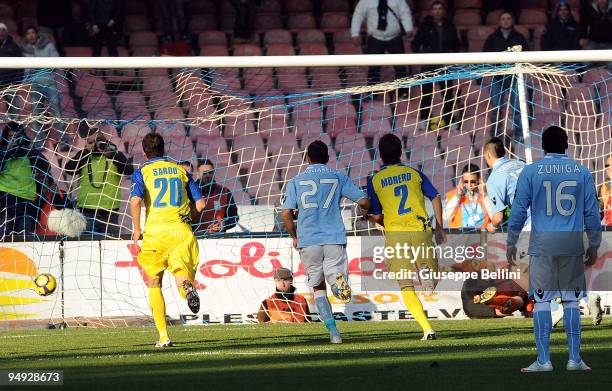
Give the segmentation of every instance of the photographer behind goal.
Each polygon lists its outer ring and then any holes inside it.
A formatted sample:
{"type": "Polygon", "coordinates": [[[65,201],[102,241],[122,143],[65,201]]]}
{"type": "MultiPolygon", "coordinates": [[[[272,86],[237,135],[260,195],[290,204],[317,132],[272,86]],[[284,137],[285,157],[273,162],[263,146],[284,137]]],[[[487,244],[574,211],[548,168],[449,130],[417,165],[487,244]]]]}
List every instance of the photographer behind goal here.
{"type": "Polygon", "coordinates": [[[78,189],[76,202],[77,206],[87,219],[87,227],[84,233],[114,237],[119,237],[119,212],[121,197],[121,180],[124,175],[130,175],[134,172],[132,164],[128,162],[126,156],[112,143],[108,141],[98,129],[88,129],[85,148],[77,152],[65,165],[66,173],[70,175],[78,175],[78,189]]]}

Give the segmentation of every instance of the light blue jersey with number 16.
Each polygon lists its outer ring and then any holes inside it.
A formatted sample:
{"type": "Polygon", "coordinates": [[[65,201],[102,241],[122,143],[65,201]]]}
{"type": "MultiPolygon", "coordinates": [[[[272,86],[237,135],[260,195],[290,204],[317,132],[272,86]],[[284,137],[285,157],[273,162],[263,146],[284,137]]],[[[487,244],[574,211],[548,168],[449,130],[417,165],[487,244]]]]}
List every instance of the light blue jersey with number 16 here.
{"type": "Polygon", "coordinates": [[[589,246],[598,248],[601,241],[601,230],[598,200],[592,176],[587,168],[563,154],[547,154],[545,158],[525,167],[519,177],[509,222],[508,245],[515,245],[527,215],[527,210],[531,206],[531,232],[529,248],[529,254],[533,256],[578,256],[584,254],[583,235],[586,231],[589,239],[589,246]]]}
{"type": "Polygon", "coordinates": [[[365,197],[364,193],[344,174],[323,164],[313,164],[308,166],[306,170],[289,181],[285,193],[285,199],[283,203],[283,209],[298,209],[297,233],[298,247],[302,248],[314,245],[337,244],[346,244],[346,235],[340,209],[340,201],[343,196],[354,202],[365,197]]]}

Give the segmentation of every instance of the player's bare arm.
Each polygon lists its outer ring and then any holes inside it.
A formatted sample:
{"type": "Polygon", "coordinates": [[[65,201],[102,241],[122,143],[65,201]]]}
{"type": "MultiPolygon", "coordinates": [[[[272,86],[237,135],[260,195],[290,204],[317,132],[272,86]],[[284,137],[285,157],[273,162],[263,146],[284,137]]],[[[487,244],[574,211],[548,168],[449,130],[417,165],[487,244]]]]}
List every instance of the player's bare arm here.
{"type": "Polygon", "coordinates": [[[435,221],[436,222],[434,232],[435,238],[437,244],[442,244],[446,242],[446,234],[443,227],[443,209],[442,205],[441,196],[439,195],[435,197],[435,198],[431,200],[434,211],[435,221]]]}
{"type": "Polygon", "coordinates": [[[291,237],[293,243],[293,247],[297,249],[297,234],[295,224],[293,218],[293,209],[283,209],[281,212],[281,219],[285,228],[291,237]]]}
{"type": "Polygon", "coordinates": [[[130,204],[132,221],[133,229],[132,238],[135,245],[138,245],[138,241],[141,237],[140,214],[141,216],[142,199],[134,195],[130,200],[130,204]]]}

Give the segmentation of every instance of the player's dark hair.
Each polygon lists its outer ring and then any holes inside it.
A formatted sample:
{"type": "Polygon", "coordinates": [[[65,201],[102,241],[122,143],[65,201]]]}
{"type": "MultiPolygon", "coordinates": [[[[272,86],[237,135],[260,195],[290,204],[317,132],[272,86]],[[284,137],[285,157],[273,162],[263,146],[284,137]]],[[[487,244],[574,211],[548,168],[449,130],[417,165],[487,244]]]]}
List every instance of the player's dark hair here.
{"type": "Polygon", "coordinates": [[[203,158],[198,160],[198,167],[202,165],[209,165],[213,167],[213,170],[215,167],[213,163],[210,159],[206,158],[203,158]]]}
{"type": "Polygon", "coordinates": [[[311,163],[327,164],[329,160],[328,146],[320,140],[316,140],[311,143],[307,148],[307,154],[309,158],[311,163]]]}
{"type": "Polygon", "coordinates": [[[505,152],[506,153],[504,144],[501,138],[495,137],[493,137],[486,143],[484,148],[485,152],[488,152],[492,154],[497,158],[501,158],[505,156],[505,152]]]}
{"type": "Polygon", "coordinates": [[[475,175],[479,178],[480,178],[480,169],[478,165],[471,163],[465,165],[462,170],[462,174],[469,173],[475,175]]]}
{"type": "Polygon", "coordinates": [[[543,132],[542,137],[542,147],[545,153],[555,153],[564,154],[568,147],[568,136],[566,132],[562,128],[553,125],[549,127],[543,132]]]}
{"type": "Polygon", "coordinates": [[[440,0],[436,0],[432,2],[430,8],[433,9],[433,7],[437,5],[441,5],[446,11],[447,7],[447,6],[445,2],[440,0]]]}
{"type": "Polygon", "coordinates": [[[142,143],[142,147],[144,152],[148,159],[158,157],[162,157],[165,155],[164,140],[162,136],[157,133],[151,132],[144,136],[142,143]]]}
{"type": "Polygon", "coordinates": [[[511,16],[514,23],[515,19],[514,15],[511,11],[505,10],[504,10],[499,14],[498,19],[499,20],[501,20],[501,17],[506,14],[511,16]]]}
{"type": "Polygon", "coordinates": [[[401,163],[401,157],[403,148],[401,140],[394,134],[389,133],[381,137],[378,144],[379,153],[382,160],[384,164],[397,164],[401,163]]]}

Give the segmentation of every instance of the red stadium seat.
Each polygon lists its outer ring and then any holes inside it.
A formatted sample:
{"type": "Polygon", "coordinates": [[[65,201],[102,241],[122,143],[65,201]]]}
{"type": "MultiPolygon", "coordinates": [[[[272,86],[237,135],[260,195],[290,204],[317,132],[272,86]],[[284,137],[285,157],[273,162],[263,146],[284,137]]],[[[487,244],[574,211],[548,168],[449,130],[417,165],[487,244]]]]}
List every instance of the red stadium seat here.
{"type": "Polygon", "coordinates": [[[280,157],[277,157],[276,161],[289,161],[294,154],[298,154],[302,151],[298,147],[295,136],[291,134],[282,134],[278,133],[280,134],[275,134],[275,136],[269,139],[267,149],[268,155],[272,156],[277,155],[284,155],[280,157]]]}
{"type": "Polygon", "coordinates": [[[227,38],[226,33],[222,31],[212,30],[207,30],[205,31],[201,31],[198,36],[198,43],[200,46],[211,45],[220,45],[225,46],[227,43],[227,38]]]}
{"type": "MultiPolygon", "coordinates": [[[[292,31],[304,30],[311,29],[316,29],[316,21],[314,15],[310,13],[299,13],[297,14],[290,14],[287,21],[287,28],[292,31]]],[[[300,2],[291,2],[292,4],[295,3],[302,3],[300,2]]]]}
{"type": "Polygon", "coordinates": [[[334,46],[334,54],[341,55],[351,55],[362,54],[362,52],[360,48],[352,43],[336,43],[334,46]]]}
{"type": "Polygon", "coordinates": [[[200,46],[200,55],[205,56],[228,56],[229,54],[227,47],[224,45],[202,45],[204,46],[200,46]]]}
{"type": "Polygon", "coordinates": [[[279,90],[283,91],[288,93],[301,91],[308,88],[308,81],[306,77],[305,70],[296,68],[278,68],[276,72],[278,82],[278,86],[279,90]]]}
{"type": "Polygon", "coordinates": [[[301,30],[297,32],[297,40],[298,46],[305,43],[316,43],[325,44],[326,38],[325,40],[325,35],[321,30],[315,29],[311,29],[309,30],[301,30]]]}
{"type": "Polygon", "coordinates": [[[258,32],[264,32],[268,30],[277,29],[283,29],[283,24],[281,15],[277,13],[269,13],[257,13],[255,20],[255,30],[258,32]]]}
{"type": "Polygon", "coordinates": [[[325,12],[322,17],[321,24],[321,29],[326,32],[332,32],[345,29],[349,27],[350,21],[348,14],[344,12],[325,12]]]}
{"type": "Polygon", "coordinates": [[[264,45],[275,44],[292,44],[292,38],[291,34],[288,30],[280,29],[274,29],[272,30],[265,31],[263,38],[264,45]]]}
{"type": "Polygon", "coordinates": [[[456,10],[465,9],[476,9],[480,10],[482,7],[482,0],[455,0],[455,8],[456,10]]]}
{"type": "Polygon", "coordinates": [[[236,44],[233,48],[233,55],[236,56],[261,56],[262,54],[262,48],[255,44],[236,44]]]}
{"type": "Polygon", "coordinates": [[[267,45],[266,50],[266,55],[271,56],[290,56],[295,55],[295,51],[292,45],[288,43],[280,44],[271,44],[267,45]]]}
{"type": "Polygon", "coordinates": [[[343,29],[334,31],[333,36],[333,40],[334,44],[341,43],[352,43],[352,38],[351,34],[350,29],[346,28],[348,29],[343,29]]]}
{"type": "Polygon", "coordinates": [[[328,53],[327,47],[324,44],[320,43],[302,43],[299,48],[299,51],[300,55],[327,55],[328,53]]]}
{"type": "Polygon", "coordinates": [[[540,9],[522,9],[519,19],[519,23],[523,25],[545,25],[548,20],[547,14],[544,10],[540,9]]]}
{"type": "Polygon", "coordinates": [[[232,145],[232,151],[237,155],[240,168],[261,168],[267,161],[265,149],[261,138],[258,134],[254,134],[242,135],[234,138],[232,145]]]}
{"type": "Polygon", "coordinates": [[[227,138],[234,138],[241,137],[247,135],[251,135],[255,133],[254,119],[253,114],[245,114],[227,115],[224,119],[224,136],[227,138]]]}
{"type": "Polygon", "coordinates": [[[458,10],[455,15],[454,19],[454,23],[459,26],[468,25],[481,25],[481,16],[479,10],[469,10],[458,10]]]}
{"type": "Polygon", "coordinates": [[[313,4],[311,0],[302,0],[298,1],[286,1],[285,5],[286,11],[290,14],[301,13],[312,12],[314,8],[313,4]]]}
{"type": "MultiPolygon", "coordinates": [[[[199,134],[195,139],[195,143],[196,149],[202,156],[215,154],[228,152],[227,144],[224,138],[220,136],[216,135],[199,134]]],[[[193,126],[190,134],[193,140],[193,126]]]]}
{"type": "Polygon", "coordinates": [[[67,57],[91,57],[92,55],[92,51],[91,47],[64,47],[64,51],[65,51],[67,57]]]}
{"type": "Polygon", "coordinates": [[[325,120],[327,133],[332,137],[334,137],[341,133],[352,134],[357,133],[356,124],[356,114],[355,107],[347,100],[340,99],[336,102],[326,102],[327,108],[325,114],[325,120]]]}
{"type": "Polygon", "coordinates": [[[188,30],[192,33],[199,33],[203,31],[217,30],[218,26],[218,22],[214,14],[202,14],[198,15],[193,15],[190,19],[188,25],[188,30]]]}
{"type": "Polygon", "coordinates": [[[246,68],[244,71],[244,87],[247,92],[254,94],[263,94],[273,89],[274,87],[274,83],[273,79],[272,68],[246,68]]]}
{"type": "Polygon", "coordinates": [[[340,133],[336,138],[335,146],[335,150],[342,156],[349,156],[356,152],[360,152],[367,149],[366,144],[365,138],[363,134],[348,134],[340,133]]]}
{"type": "MultiPolygon", "coordinates": [[[[261,137],[265,139],[269,139],[269,143],[274,141],[276,137],[282,137],[289,134],[288,129],[288,115],[286,112],[284,107],[272,107],[259,113],[258,126],[258,131],[261,137]]],[[[291,138],[295,140],[295,136],[291,134],[291,138]]]]}

